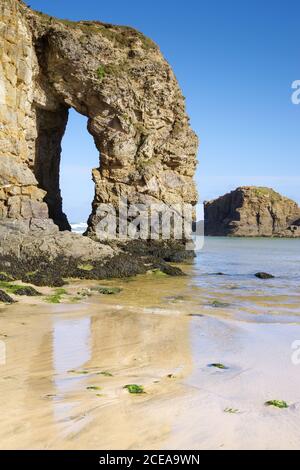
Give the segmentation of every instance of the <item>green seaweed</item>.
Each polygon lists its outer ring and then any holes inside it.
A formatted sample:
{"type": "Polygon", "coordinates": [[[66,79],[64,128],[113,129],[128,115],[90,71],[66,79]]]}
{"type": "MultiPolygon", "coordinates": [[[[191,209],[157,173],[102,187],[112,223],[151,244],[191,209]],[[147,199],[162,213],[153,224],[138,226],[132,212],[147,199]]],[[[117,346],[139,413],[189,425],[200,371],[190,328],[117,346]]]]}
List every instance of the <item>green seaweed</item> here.
{"type": "Polygon", "coordinates": [[[145,393],[143,386],[135,384],[129,384],[122,387],[125,389],[127,389],[130,394],[141,394],[145,393]]]}
{"type": "Polygon", "coordinates": [[[74,369],[72,369],[67,372],[71,373],[82,374],[84,375],[90,373],[86,370],[80,370],[78,371],[74,369]]]}
{"type": "Polygon", "coordinates": [[[94,268],[94,266],[90,264],[80,264],[82,265],[78,265],[78,269],[82,270],[83,271],[87,271],[89,272],[93,270],[94,268]]]}
{"type": "Polygon", "coordinates": [[[229,369],[228,368],[228,367],[221,363],[212,363],[208,365],[208,367],[212,367],[217,368],[223,370],[229,369]]]}
{"type": "Polygon", "coordinates": [[[88,390],[101,390],[101,387],[97,386],[89,386],[85,388],[88,390]]]}
{"type": "Polygon", "coordinates": [[[24,286],[16,284],[11,284],[10,282],[4,281],[0,281],[0,288],[3,289],[8,292],[14,294],[17,289],[24,287],[24,286]]]}
{"type": "Polygon", "coordinates": [[[288,408],[289,406],[285,401],[281,400],[268,400],[270,401],[266,401],[265,404],[267,406],[272,406],[283,409],[284,408],[288,408]]]}
{"type": "Polygon", "coordinates": [[[239,409],[231,408],[225,408],[224,411],[225,413],[236,414],[240,412],[239,409]]]}
{"type": "Polygon", "coordinates": [[[148,273],[153,275],[154,276],[159,277],[163,277],[167,276],[167,274],[159,269],[152,269],[154,270],[150,270],[148,273]]]}
{"type": "Polygon", "coordinates": [[[66,290],[62,288],[57,288],[59,289],[55,289],[54,293],[50,295],[45,298],[45,301],[52,304],[57,304],[61,302],[63,296],[68,294],[66,290]]]}
{"type": "Polygon", "coordinates": [[[97,375],[102,375],[106,377],[111,377],[114,375],[107,371],[100,371],[102,372],[98,372],[97,375]]]}

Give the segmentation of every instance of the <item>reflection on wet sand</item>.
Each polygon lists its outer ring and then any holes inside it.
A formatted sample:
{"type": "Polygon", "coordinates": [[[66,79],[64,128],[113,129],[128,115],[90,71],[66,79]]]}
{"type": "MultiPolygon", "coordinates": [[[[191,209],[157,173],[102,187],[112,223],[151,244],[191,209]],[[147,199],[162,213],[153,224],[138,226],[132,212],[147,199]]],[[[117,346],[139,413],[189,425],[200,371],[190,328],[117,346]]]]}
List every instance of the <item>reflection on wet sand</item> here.
{"type": "Polygon", "coordinates": [[[2,370],[1,390],[2,402],[1,407],[2,423],[0,431],[1,448],[100,448],[153,446],[169,433],[173,423],[176,407],[165,411],[164,401],[183,393],[184,389],[179,380],[167,377],[170,373],[182,379],[192,367],[189,349],[187,319],[178,317],[171,319],[167,316],[134,314],[125,310],[103,309],[91,304],[86,311],[72,313],[72,307],[50,315],[44,306],[44,312],[34,315],[30,306],[24,306],[24,314],[10,312],[9,320],[2,315],[0,322],[2,329],[4,324],[8,335],[8,361],[2,370]],[[147,393],[140,396],[132,396],[122,387],[130,382],[143,385],[147,393]],[[27,325],[21,325],[25,316],[27,325]]]}

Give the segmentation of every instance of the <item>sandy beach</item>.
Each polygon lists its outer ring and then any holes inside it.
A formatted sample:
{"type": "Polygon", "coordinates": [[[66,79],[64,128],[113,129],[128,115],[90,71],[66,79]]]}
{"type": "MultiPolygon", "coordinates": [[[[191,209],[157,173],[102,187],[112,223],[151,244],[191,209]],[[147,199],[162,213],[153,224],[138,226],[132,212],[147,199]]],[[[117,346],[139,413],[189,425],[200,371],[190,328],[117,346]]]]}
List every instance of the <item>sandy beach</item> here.
{"type": "MultiPolygon", "coordinates": [[[[234,314],[227,308],[206,308],[201,302],[204,290],[192,284],[190,275],[180,278],[146,276],[127,280],[105,281],[102,285],[122,287],[123,291],[116,295],[94,294],[75,304],[69,300],[80,289],[100,284],[93,282],[72,281],[66,288],[67,293],[60,304],[50,305],[41,298],[23,298],[16,304],[0,307],[0,334],[6,348],[6,363],[0,366],[1,419],[0,434],[1,449],[286,449],[295,449],[299,446],[300,388],[300,365],[294,365],[291,359],[293,341],[300,339],[300,323],[295,315],[286,319],[249,314],[249,308],[234,314]],[[265,406],[265,401],[273,399],[285,400],[290,406],[286,409],[265,406]],[[131,394],[123,387],[128,384],[138,384],[144,387],[145,393],[138,395],[131,394]],[[225,370],[208,366],[213,363],[223,363],[225,370]]],[[[270,299],[260,298],[261,305],[266,305],[270,299]]],[[[39,288],[45,295],[50,289],[39,288]]]]}
{"type": "Polygon", "coordinates": [[[26,457],[35,463],[82,464],[112,465],[134,468],[138,464],[199,464],[204,450],[300,450],[300,209],[299,120],[300,98],[299,55],[299,1],[192,1],[111,2],[85,1],[0,0],[0,450],[41,450],[31,460],[31,452],[5,452],[10,466],[15,457],[23,467],[26,457]],[[96,450],[75,455],[72,450],[96,450]]]}

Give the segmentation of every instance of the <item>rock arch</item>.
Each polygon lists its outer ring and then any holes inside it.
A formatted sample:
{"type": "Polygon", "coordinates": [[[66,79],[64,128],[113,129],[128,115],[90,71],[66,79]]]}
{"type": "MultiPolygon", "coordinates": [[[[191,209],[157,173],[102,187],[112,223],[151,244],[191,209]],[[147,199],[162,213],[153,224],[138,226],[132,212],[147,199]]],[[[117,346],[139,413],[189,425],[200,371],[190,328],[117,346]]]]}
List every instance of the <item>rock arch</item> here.
{"type": "Polygon", "coordinates": [[[196,204],[197,196],[193,179],[196,163],[197,137],[190,128],[183,97],[173,72],[161,54],[157,45],[133,28],[88,21],[74,22],[58,19],[33,11],[19,0],[7,0],[0,5],[1,48],[0,79],[1,128],[0,169],[0,221],[31,221],[51,219],[63,230],[70,228],[63,212],[59,184],[59,170],[61,145],[70,106],[88,118],[88,128],[101,155],[101,165],[92,171],[95,184],[95,196],[89,221],[89,234],[94,237],[97,220],[96,209],[102,202],[117,205],[120,197],[126,197],[130,203],[161,202],[172,204],[180,202],[196,204]]]}

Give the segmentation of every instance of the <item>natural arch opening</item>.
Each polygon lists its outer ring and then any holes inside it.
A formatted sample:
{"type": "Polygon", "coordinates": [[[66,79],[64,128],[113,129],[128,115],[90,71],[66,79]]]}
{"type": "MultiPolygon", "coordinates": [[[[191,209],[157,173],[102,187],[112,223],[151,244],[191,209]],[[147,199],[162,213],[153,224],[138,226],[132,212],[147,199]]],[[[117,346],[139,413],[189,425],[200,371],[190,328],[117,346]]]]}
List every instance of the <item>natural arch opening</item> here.
{"type": "Polygon", "coordinates": [[[92,180],[92,169],[99,166],[99,154],[92,137],[87,130],[87,117],[80,114],[72,108],[60,105],[58,110],[52,111],[36,108],[37,132],[34,171],[40,187],[46,191],[45,201],[48,207],[50,217],[61,230],[71,230],[73,225],[75,231],[82,233],[86,230],[86,223],[90,215],[95,191],[95,186],[92,180]]]}
{"type": "Polygon", "coordinates": [[[63,211],[66,215],[73,231],[83,233],[87,227],[87,221],[91,213],[95,190],[95,185],[92,179],[92,169],[99,166],[99,152],[96,147],[93,138],[87,130],[87,126],[88,118],[80,114],[71,108],[65,133],[62,140],[62,145],[60,171],[60,186],[62,201],[63,211]]]}

